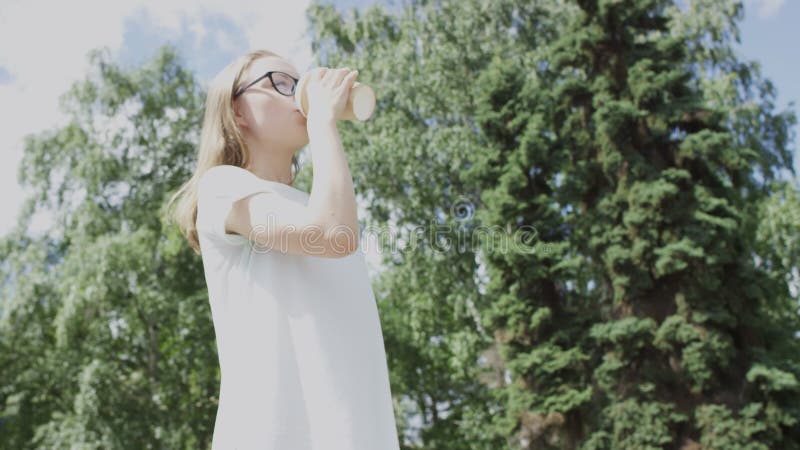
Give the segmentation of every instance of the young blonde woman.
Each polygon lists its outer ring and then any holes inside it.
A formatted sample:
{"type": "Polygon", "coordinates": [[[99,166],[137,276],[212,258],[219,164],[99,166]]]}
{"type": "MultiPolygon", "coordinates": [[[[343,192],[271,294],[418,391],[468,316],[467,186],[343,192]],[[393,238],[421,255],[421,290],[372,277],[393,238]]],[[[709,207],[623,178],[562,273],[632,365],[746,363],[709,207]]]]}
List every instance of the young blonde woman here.
{"type": "Polygon", "coordinates": [[[287,59],[265,50],[247,53],[223,69],[209,86],[196,171],[170,201],[178,201],[173,215],[194,250],[202,256],[221,370],[220,394],[212,445],[212,450],[399,450],[383,339],[376,305],[359,242],[354,187],[336,125],[358,72],[347,69],[321,69],[308,83],[309,113],[307,119],[296,109],[293,96],[300,73],[287,59]],[[296,152],[308,144],[313,162],[313,185],[309,194],[291,185],[297,172],[296,152]]]}

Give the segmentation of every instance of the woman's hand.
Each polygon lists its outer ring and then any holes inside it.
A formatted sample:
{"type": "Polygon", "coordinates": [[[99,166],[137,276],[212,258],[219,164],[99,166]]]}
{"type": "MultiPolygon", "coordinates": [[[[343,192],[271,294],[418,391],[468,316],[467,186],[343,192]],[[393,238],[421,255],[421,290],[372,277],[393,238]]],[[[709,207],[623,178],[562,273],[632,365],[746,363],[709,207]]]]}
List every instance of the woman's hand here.
{"type": "Polygon", "coordinates": [[[349,97],[350,91],[359,71],[352,71],[348,68],[332,69],[324,67],[311,75],[308,81],[307,90],[308,106],[309,110],[308,115],[309,120],[320,120],[337,121],[343,113],[349,97]]]}

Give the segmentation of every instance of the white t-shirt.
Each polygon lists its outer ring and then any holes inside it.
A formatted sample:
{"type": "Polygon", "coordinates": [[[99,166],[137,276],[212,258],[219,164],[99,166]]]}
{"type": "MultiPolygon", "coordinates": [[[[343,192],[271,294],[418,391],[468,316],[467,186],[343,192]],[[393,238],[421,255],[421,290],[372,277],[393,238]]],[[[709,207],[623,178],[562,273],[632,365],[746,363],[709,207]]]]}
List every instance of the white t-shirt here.
{"type": "Polygon", "coordinates": [[[278,244],[272,249],[261,248],[243,236],[225,233],[225,221],[234,201],[257,192],[268,192],[307,205],[309,194],[289,185],[262,179],[245,169],[230,165],[210,168],[199,181],[197,225],[221,371],[220,395],[211,450],[399,450],[384,345],[377,307],[361,248],[346,257],[332,258],[280,253],[278,244]]]}

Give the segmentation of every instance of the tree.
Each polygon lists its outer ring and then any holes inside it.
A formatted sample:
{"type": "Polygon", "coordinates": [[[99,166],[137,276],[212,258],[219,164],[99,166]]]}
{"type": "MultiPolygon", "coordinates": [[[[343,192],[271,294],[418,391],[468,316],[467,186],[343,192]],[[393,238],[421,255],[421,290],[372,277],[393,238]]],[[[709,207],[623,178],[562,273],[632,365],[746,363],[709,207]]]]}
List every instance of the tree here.
{"type": "Polygon", "coordinates": [[[799,448],[797,301],[788,294],[784,264],[771,272],[756,262],[760,256],[774,262],[781,252],[767,252],[757,232],[765,212],[757,207],[775,197],[776,173],[791,169],[792,113],[774,108],[775,90],[755,63],[739,61],[732,49],[743,7],[738,1],[587,0],[523,2],[511,0],[495,2],[441,0],[405,2],[400,16],[375,7],[343,16],[332,7],[314,3],[308,12],[318,65],[355,67],[378,94],[377,113],[366,123],[342,126],[343,140],[359,194],[369,201],[368,230],[393,230],[402,241],[418,243],[386,254],[378,292],[392,380],[408,448],[475,449],[502,448],[799,448]],[[536,243],[507,251],[491,236],[465,248],[441,246],[435,237],[440,225],[454,234],[474,235],[481,227],[504,231],[506,242],[526,226],[536,243]],[[456,213],[464,205],[476,207],[474,216],[462,221],[456,213]],[[418,431],[409,429],[413,420],[423,423],[418,431]]]}
{"type": "Polygon", "coordinates": [[[112,62],[106,49],[91,52],[92,72],[61,98],[62,109],[71,117],[67,126],[27,137],[18,180],[34,190],[13,232],[2,240],[3,280],[3,306],[0,327],[0,448],[201,448],[209,445],[213,427],[219,381],[217,358],[201,263],[177,230],[161,225],[159,210],[168,197],[191,173],[201,118],[203,94],[193,75],[183,67],[175,50],[164,46],[144,66],[125,70],[112,62]],[[35,212],[48,210],[58,221],[43,236],[32,236],[26,231],[35,212]]]}

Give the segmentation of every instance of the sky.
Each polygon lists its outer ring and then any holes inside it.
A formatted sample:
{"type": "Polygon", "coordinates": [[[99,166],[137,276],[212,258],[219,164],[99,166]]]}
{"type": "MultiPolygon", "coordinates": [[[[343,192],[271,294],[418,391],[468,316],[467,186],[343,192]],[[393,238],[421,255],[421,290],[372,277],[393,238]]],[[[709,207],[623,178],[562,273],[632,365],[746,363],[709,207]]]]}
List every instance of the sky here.
{"type": "MultiPolygon", "coordinates": [[[[311,68],[312,56],[306,29],[305,10],[310,0],[275,1],[223,0],[168,0],[147,2],[140,0],[75,0],[67,2],[26,0],[2,0],[0,5],[0,96],[0,192],[5,193],[0,198],[0,236],[8,233],[16,222],[17,214],[28,192],[17,184],[17,171],[22,157],[24,136],[52,129],[66,124],[66,117],[58,110],[58,97],[88,72],[88,51],[105,45],[120,63],[130,67],[149,59],[157,47],[169,41],[176,44],[188,67],[196,73],[201,82],[206,83],[231,60],[248,49],[267,48],[287,57],[302,71],[311,68]]],[[[789,42],[800,42],[800,0],[745,0],[745,20],[740,24],[742,44],[738,46],[742,58],[760,61],[764,74],[773,81],[778,91],[778,106],[782,108],[795,101],[793,108],[800,117],[800,86],[795,80],[800,72],[800,60],[797,49],[789,42]]],[[[330,0],[341,10],[378,3],[373,0],[330,0]]],[[[44,231],[50,219],[45,216],[36,216],[31,232],[44,231]]],[[[794,170],[800,175],[800,159],[795,151],[794,170]]]]}

